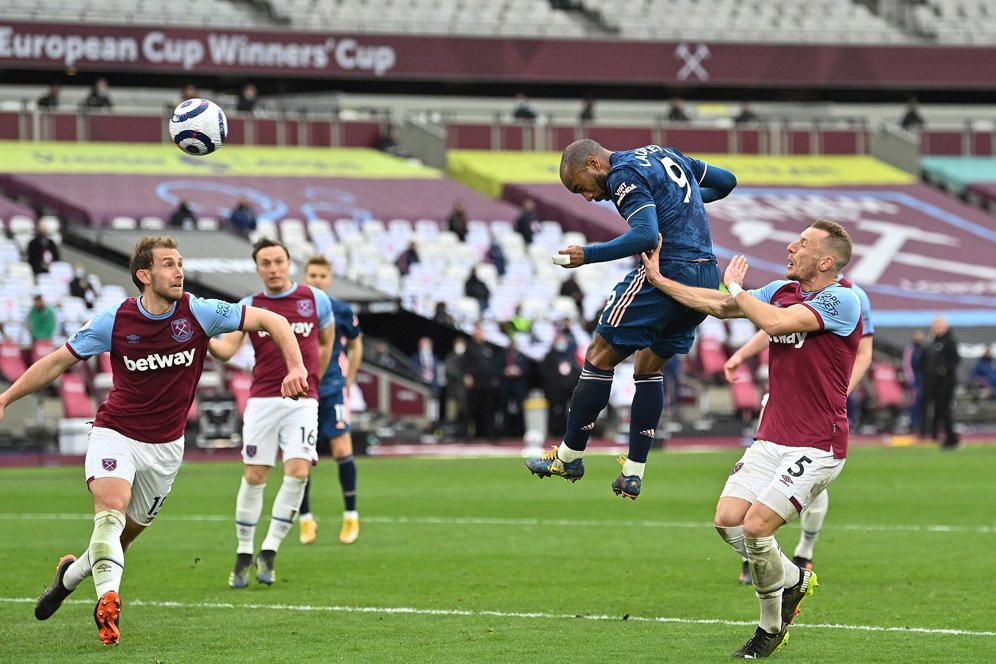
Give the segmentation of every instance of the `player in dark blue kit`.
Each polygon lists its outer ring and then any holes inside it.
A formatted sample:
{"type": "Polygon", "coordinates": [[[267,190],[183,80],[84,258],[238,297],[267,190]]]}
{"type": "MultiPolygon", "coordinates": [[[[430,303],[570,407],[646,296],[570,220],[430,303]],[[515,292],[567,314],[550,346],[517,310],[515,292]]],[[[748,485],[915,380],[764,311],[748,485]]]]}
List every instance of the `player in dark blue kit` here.
{"type": "MultiPolygon", "coordinates": [[[[342,544],[352,544],[359,538],[359,517],[357,509],[357,475],[351,437],[351,421],[349,407],[349,390],[354,385],[363,354],[362,331],[357,318],[350,305],[330,295],[335,321],[335,329],[331,360],[319,386],[319,437],[329,441],[333,457],[336,462],[344,503],[343,521],[339,538],[342,544]]],[[[304,279],[305,283],[327,293],[332,280],[332,266],[324,256],[313,256],[306,261],[304,279]]],[[[303,545],[313,543],[317,536],[317,524],[310,511],[310,478],[300,510],[300,540],[303,545]]]]}
{"type": "MultiPolygon", "coordinates": [[[[607,243],[584,246],[570,246],[559,251],[565,268],[576,268],[587,263],[611,261],[654,250],[659,232],[663,237],[659,270],[670,278],[686,285],[717,289],[721,278],[712,248],[711,231],[704,204],[725,197],[737,186],[733,173],[686,156],[676,149],[651,145],[628,151],[611,152],[592,139],[583,139],[570,144],[563,152],[559,174],[565,187],[589,201],[611,200],[631,229],[607,243]]],[[[628,455],[611,489],[618,495],[634,499],[639,495],[646,462],[663,408],[662,367],[673,355],[688,353],[694,339],[695,328],[706,317],[683,306],[648,283],[642,264],[617,284],[599,318],[593,342],[588,347],[582,375],[572,396],[563,443],[540,457],[526,459],[527,468],[542,478],[556,474],[574,482],[584,475],[582,456],[597,417],[608,403],[615,366],[635,353],[635,392],[632,400],[628,455]]]]}

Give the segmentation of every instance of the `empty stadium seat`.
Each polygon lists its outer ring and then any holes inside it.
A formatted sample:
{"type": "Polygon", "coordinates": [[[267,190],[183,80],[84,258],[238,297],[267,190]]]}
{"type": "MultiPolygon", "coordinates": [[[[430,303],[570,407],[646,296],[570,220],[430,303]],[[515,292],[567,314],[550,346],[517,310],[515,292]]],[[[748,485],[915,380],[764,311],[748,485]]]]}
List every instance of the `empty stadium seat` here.
{"type": "Polygon", "coordinates": [[[97,412],[92,398],[88,395],[84,380],[81,376],[68,372],[61,377],[59,388],[60,399],[63,407],[63,416],[67,418],[92,418],[97,412]]]}
{"type": "Polygon", "coordinates": [[[110,224],[111,228],[117,230],[132,230],[137,229],[138,225],[137,221],[134,218],[125,216],[117,216],[112,218],[110,224]]]}
{"type": "Polygon", "coordinates": [[[7,382],[12,383],[26,371],[26,366],[21,349],[19,344],[13,341],[4,341],[0,343],[0,373],[7,382]]]}
{"type": "Polygon", "coordinates": [[[197,219],[196,225],[196,229],[200,231],[219,231],[221,225],[218,219],[211,217],[201,217],[197,219]]]}

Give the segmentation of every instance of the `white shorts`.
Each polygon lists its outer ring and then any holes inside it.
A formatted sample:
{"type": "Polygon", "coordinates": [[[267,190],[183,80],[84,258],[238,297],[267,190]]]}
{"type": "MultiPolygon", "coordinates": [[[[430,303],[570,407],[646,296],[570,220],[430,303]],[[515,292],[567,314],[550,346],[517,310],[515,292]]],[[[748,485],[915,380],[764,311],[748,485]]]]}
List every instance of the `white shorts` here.
{"type": "Polygon", "coordinates": [[[123,479],[131,484],[131,497],[126,514],[134,521],[143,526],[149,525],[159,512],[168,496],[181,464],[184,450],[184,437],[171,442],[158,444],[146,443],[129,438],[114,430],[102,427],[91,427],[85,463],[86,479],[88,486],[92,480],[110,477],[123,479]]]}
{"type": "Polygon", "coordinates": [[[278,446],[284,462],[297,458],[306,460],[314,464],[318,459],[316,447],[318,422],[318,400],[309,397],[296,400],[280,397],[249,398],[243,416],[243,445],[242,454],[244,463],[254,465],[275,466],[278,446]]]}
{"type": "Polygon", "coordinates": [[[731,472],[721,496],[739,498],[752,503],[758,501],[770,508],[782,517],[787,523],[796,518],[840,473],[846,460],[834,458],[832,452],[810,447],[792,447],[757,439],[745,452],[731,472]]]}

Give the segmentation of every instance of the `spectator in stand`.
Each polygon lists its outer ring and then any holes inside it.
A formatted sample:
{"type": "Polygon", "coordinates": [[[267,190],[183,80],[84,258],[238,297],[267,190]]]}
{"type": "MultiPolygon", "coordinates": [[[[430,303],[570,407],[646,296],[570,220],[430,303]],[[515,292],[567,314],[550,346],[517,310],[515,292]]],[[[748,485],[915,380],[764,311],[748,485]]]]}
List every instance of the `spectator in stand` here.
{"type": "Polygon", "coordinates": [[[26,321],[26,326],[33,342],[42,341],[51,341],[54,335],[56,327],[56,315],[54,309],[45,302],[41,294],[35,294],[32,307],[29,309],[26,321]]]}
{"type": "Polygon", "coordinates": [[[540,230],[540,220],[536,208],[535,200],[531,198],[526,198],[522,204],[521,211],[515,222],[515,228],[522,236],[527,245],[531,244],[534,236],[540,230]]]}
{"type": "Polygon", "coordinates": [[[539,369],[539,375],[548,405],[547,437],[558,440],[564,436],[566,429],[567,411],[572,394],[581,374],[581,366],[571,348],[570,342],[566,334],[559,332],[554,337],[551,347],[541,362],[539,369]]]}
{"type": "Polygon", "coordinates": [[[679,97],[673,97],[670,101],[669,109],[666,118],[670,122],[688,122],[690,118],[686,110],[685,103],[683,99],[679,97]]]}
{"type": "Polygon", "coordinates": [[[929,343],[924,347],[921,359],[921,365],[923,376],[924,412],[920,425],[921,437],[929,436],[936,441],[943,428],[943,439],[940,439],[942,449],[953,449],[959,445],[959,438],[954,429],[952,405],[957,379],[957,369],[960,359],[956,341],[948,326],[946,319],[938,314],[931,325],[932,337],[929,343]]]}
{"type": "Polygon", "coordinates": [[[46,227],[38,225],[36,229],[36,233],[27,246],[27,259],[35,275],[48,272],[50,264],[60,259],[60,254],[59,249],[55,242],[48,236],[46,227]]]}
{"type": "Polygon", "coordinates": [[[395,130],[393,125],[389,123],[381,126],[376,144],[376,148],[381,151],[394,156],[404,158],[411,158],[411,154],[407,153],[398,141],[395,135],[395,130]]]}
{"type": "Polygon", "coordinates": [[[487,285],[477,276],[475,268],[472,268],[465,284],[464,292],[466,296],[474,298],[479,302],[481,314],[488,308],[491,293],[487,285]]]}
{"type": "Polygon", "coordinates": [[[734,123],[737,125],[756,123],[761,119],[753,109],[750,101],[742,101],[739,113],[734,119],[734,123]]]}
{"type": "Polygon", "coordinates": [[[493,441],[496,437],[496,413],[498,409],[498,398],[503,366],[502,358],[492,345],[486,343],[484,328],[477,324],[465,355],[463,380],[467,391],[467,402],[470,420],[474,423],[474,437],[478,439],[485,438],[493,441]]]}
{"type": "Polygon", "coordinates": [[[252,83],[245,83],[242,87],[237,100],[236,111],[250,114],[254,113],[258,99],[257,94],[257,87],[252,83]]]}
{"type": "Polygon", "coordinates": [[[57,82],[52,82],[49,86],[48,92],[36,101],[38,108],[45,111],[57,111],[59,105],[61,89],[61,84],[57,82]]]}
{"type": "Polygon", "coordinates": [[[987,347],[982,355],[977,361],[972,371],[970,387],[975,391],[977,397],[986,398],[993,396],[996,392],[996,365],[994,365],[991,349],[987,347]]]}
{"type": "Polygon", "coordinates": [[[583,314],[583,306],[584,294],[572,271],[563,281],[558,295],[571,297],[577,305],[579,314],[583,314]]]}
{"type": "Polygon", "coordinates": [[[169,227],[179,228],[185,230],[193,230],[196,225],[196,217],[189,205],[187,198],[181,198],[177,208],[171,214],[168,220],[169,227]]]}
{"type": "Polygon", "coordinates": [[[89,110],[111,110],[113,106],[109,91],[109,86],[108,81],[102,77],[96,80],[84,102],[85,107],[89,110]]]}
{"type": "Polygon", "coordinates": [[[509,338],[514,340],[519,335],[532,335],[532,321],[522,314],[522,304],[516,304],[512,316],[506,321],[502,323],[502,330],[509,338]]]}
{"type": "Polygon", "coordinates": [[[190,99],[199,98],[200,94],[196,85],[192,83],[188,83],[183,86],[180,98],[177,104],[190,99]]]}
{"type": "Polygon", "coordinates": [[[902,128],[911,131],[919,130],[925,127],[926,123],[919,111],[917,98],[911,97],[907,103],[906,109],[899,123],[902,128]]]}
{"type": "Polygon", "coordinates": [[[595,98],[588,96],[583,101],[581,110],[579,114],[579,121],[583,123],[591,122],[595,120],[595,98]]]}
{"type": "Polygon", "coordinates": [[[461,336],[454,341],[452,350],[444,359],[445,391],[442,401],[444,406],[443,411],[444,422],[454,426],[456,435],[459,440],[467,440],[469,436],[469,411],[467,405],[467,389],[465,383],[465,368],[467,341],[465,337],[461,336]]]}
{"type": "Polygon", "coordinates": [[[920,330],[915,330],[910,341],[904,348],[902,358],[903,373],[906,385],[910,392],[910,431],[914,433],[920,433],[923,411],[923,392],[921,362],[925,334],[920,330]]]}
{"type": "Polygon", "coordinates": [[[97,298],[97,291],[90,281],[88,275],[83,267],[78,265],[75,269],[74,278],[69,285],[69,295],[83,299],[88,309],[92,309],[97,298]]]}
{"type": "Polygon", "coordinates": [[[442,301],[436,303],[433,319],[436,322],[451,327],[456,327],[456,322],[452,315],[448,311],[446,303],[442,301]]]}
{"type": "Polygon", "coordinates": [[[530,385],[530,361],[518,348],[514,338],[509,343],[503,354],[502,369],[502,374],[499,387],[499,411],[500,425],[498,430],[502,437],[520,438],[525,434],[524,415],[524,402],[530,385]]]}
{"type": "Polygon", "coordinates": [[[442,408],[439,401],[445,376],[445,372],[442,363],[435,353],[432,339],[426,335],[419,339],[417,352],[410,359],[411,363],[425,384],[430,386],[432,402],[429,409],[432,429],[436,429],[441,419],[442,408]]]}
{"type": "Polygon", "coordinates": [[[420,262],[419,255],[417,249],[416,243],[413,239],[404,251],[403,250],[395,262],[401,275],[408,275],[412,264],[420,262]]]}
{"type": "Polygon", "coordinates": [[[237,204],[230,212],[228,221],[232,228],[238,232],[242,237],[248,237],[251,232],[256,230],[257,226],[257,221],[255,212],[246,197],[239,197],[237,204]]]}
{"type": "Polygon", "coordinates": [[[499,276],[503,276],[506,271],[506,259],[502,247],[496,240],[492,239],[486,252],[484,257],[486,262],[494,265],[499,276]]]}
{"type": "Polygon", "coordinates": [[[467,215],[463,201],[456,200],[447,219],[448,230],[456,234],[460,242],[465,242],[468,231],[468,226],[467,215]]]}
{"type": "Polygon", "coordinates": [[[515,96],[512,114],[513,118],[521,120],[534,121],[538,118],[538,114],[529,102],[527,95],[519,91],[515,96]]]}

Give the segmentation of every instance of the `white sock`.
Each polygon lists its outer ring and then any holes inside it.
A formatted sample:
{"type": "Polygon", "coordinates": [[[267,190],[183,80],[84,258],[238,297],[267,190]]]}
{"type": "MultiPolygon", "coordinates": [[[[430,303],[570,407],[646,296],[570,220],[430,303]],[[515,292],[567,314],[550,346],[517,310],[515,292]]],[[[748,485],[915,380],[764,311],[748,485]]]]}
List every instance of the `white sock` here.
{"type": "Polygon", "coordinates": [[[358,520],[359,516],[358,515],[358,511],[344,511],[343,516],[344,520],[347,519],[351,519],[358,520]]]}
{"type": "Polygon", "coordinates": [[[716,530],[725,541],[745,560],[747,559],[747,553],[744,542],[743,525],[732,527],[724,527],[716,526],[716,530]]]}
{"type": "Polygon", "coordinates": [[[299,520],[301,521],[308,520],[312,520],[314,519],[313,515],[309,512],[310,513],[303,513],[299,515],[299,520]]]}
{"type": "Polygon", "coordinates": [[[751,570],[753,583],[760,605],[759,627],[770,633],[778,633],[782,628],[781,603],[784,587],[785,572],[782,555],[773,536],[757,538],[745,538],[745,545],[748,555],[748,562],[751,570]]]}
{"type": "Polygon", "coordinates": [[[307,478],[296,478],[288,475],[284,475],[282,484],[274,500],[268,532],[261,546],[261,550],[270,550],[277,551],[281,543],[289,531],[302,501],[307,478]]]}
{"type": "Polygon", "coordinates": [[[557,456],[563,463],[568,463],[583,457],[583,451],[574,450],[569,447],[562,441],[557,452],[557,456]]]}
{"type": "Polygon", "coordinates": [[[801,514],[801,523],[802,531],[799,542],[795,550],[794,556],[813,559],[813,548],[821,530],[828,511],[829,501],[828,491],[824,489],[801,514]]]}
{"type": "Polygon", "coordinates": [[[252,554],[254,550],[254,538],[256,526],[262,511],[265,483],[260,485],[250,485],[243,476],[238,493],[235,516],[237,539],[237,554],[252,554]]]}
{"type": "Polygon", "coordinates": [[[115,510],[106,510],[95,515],[93,532],[88,550],[98,600],[108,591],[119,591],[124,565],[124,554],[120,539],[126,524],[125,515],[115,510]]]}
{"type": "Polygon", "coordinates": [[[623,465],[622,472],[623,475],[630,476],[634,475],[638,476],[642,479],[643,478],[646,464],[645,462],[634,462],[627,458],[623,465]]]}
{"type": "Polygon", "coordinates": [[[81,554],[74,563],[72,563],[63,576],[62,582],[64,587],[68,590],[72,591],[85,579],[91,576],[92,572],[92,565],[90,561],[90,553],[89,548],[81,554]]]}

